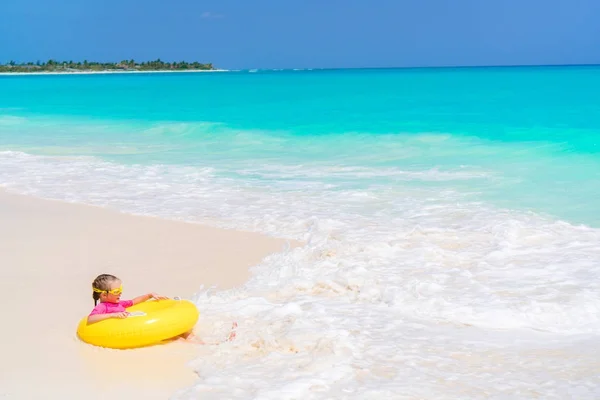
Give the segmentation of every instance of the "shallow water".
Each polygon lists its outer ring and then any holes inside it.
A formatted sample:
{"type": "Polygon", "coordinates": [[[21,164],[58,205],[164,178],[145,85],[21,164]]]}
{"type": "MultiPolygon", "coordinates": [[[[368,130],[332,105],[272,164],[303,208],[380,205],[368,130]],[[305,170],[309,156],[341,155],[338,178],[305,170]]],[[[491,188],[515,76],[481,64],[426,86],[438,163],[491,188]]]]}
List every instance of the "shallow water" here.
{"type": "Polygon", "coordinates": [[[202,335],[215,338],[225,337],[233,319],[240,324],[236,341],[205,350],[194,366],[199,374],[198,384],[177,394],[176,398],[380,398],[562,398],[597,399],[600,395],[598,367],[600,320],[600,215],[596,199],[600,198],[600,73],[599,67],[241,72],[208,74],[0,77],[0,185],[21,193],[105,206],[129,212],[264,232],[276,236],[306,240],[306,246],[266,258],[244,288],[223,292],[201,289],[196,300],[203,313],[202,335]]]}

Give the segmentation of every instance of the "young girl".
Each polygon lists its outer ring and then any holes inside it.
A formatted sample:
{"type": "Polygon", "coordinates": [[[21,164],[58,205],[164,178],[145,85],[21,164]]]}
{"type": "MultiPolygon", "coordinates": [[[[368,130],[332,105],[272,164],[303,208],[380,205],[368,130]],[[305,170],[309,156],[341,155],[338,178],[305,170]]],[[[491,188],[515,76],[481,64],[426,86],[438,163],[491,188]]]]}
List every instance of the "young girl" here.
{"type": "MultiPolygon", "coordinates": [[[[88,324],[97,322],[111,318],[127,318],[129,314],[126,309],[134,305],[148,300],[152,298],[159,300],[164,299],[168,299],[168,297],[152,293],[139,296],[131,300],[121,300],[122,288],[122,281],[115,276],[108,274],[101,274],[92,282],[93,296],[95,306],[87,318],[88,324]]],[[[186,340],[194,339],[193,341],[200,344],[207,344],[201,339],[197,337],[190,331],[180,335],[180,337],[186,340]]],[[[235,336],[236,323],[235,323],[227,340],[232,340],[235,336]]]]}
{"type": "Polygon", "coordinates": [[[125,318],[129,315],[125,309],[134,305],[149,300],[151,297],[158,300],[163,299],[167,299],[167,297],[159,295],[155,293],[151,293],[139,296],[131,300],[120,300],[122,292],[122,282],[115,276],[107,274],[102,274],[97,277],[92,284],[95,306],[88,317],[88,323],[95,323],[110,318],[125,318]],[[98,304],[98,299],[101,302],[98,304]]]}

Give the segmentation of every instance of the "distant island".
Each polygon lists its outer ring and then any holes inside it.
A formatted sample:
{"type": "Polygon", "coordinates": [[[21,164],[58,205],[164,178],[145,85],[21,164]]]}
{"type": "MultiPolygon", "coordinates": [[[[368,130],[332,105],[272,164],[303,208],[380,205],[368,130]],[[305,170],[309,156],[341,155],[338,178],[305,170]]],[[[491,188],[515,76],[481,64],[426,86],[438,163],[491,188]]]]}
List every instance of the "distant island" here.
{"type": "Polygon", "coordinates": [[[57,61],[52,59],[45,62],[35,62],[19,63],[12,61],[6,64],[0,64],[0,73],[42,73],[46,72],[53,73],[99,72],[109,72],[130,71],[128,72],[143,71],[149,72],[156,71],[207,71],[216,70],[211,63],[188,62],[184,61],[178,62],[165,62],[158,59],[154,61],[142,62],[139,63],[133,60],[124,60],[118,63],[94,62],[90,62],[86,60],[82,62],[66,61],[57,61]]]}

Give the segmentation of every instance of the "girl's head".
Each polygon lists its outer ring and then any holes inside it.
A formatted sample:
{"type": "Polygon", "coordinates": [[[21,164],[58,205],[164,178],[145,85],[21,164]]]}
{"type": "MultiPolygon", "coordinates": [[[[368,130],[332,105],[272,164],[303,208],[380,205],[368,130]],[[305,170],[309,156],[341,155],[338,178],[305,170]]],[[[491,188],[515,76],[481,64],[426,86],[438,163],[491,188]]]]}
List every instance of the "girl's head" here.
{"type": "Polygon", "coordinates": [[[112,275],[107,274],[103,274],[96,277],[92,284],[93,290],[93,298],[96,306],[98,299],[102,302],[118,303],[122,292],[122,282],[116,277],[112,275]]]}

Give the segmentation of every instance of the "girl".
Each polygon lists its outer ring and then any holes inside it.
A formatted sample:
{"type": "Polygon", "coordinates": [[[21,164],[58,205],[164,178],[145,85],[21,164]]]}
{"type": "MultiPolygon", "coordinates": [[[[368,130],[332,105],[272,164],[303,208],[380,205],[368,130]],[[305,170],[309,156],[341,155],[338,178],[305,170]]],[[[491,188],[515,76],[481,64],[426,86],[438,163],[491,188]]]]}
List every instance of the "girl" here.
{"type": "MultiPolygon", "coordinates": [[[[92,282],[93,296],[95,306],[89,315],[87,319],[88,324],[97,322],[111,318],[127,318],[129,314],[126,309],[134,305],[148,300],[152,298],[159,300],[164,299],[168,299],[168,297],[152,293],[139,296],[131,300],[121,300],[122,288],[122,281],[115,276],[108,274],[101,274],[92,282]]],[[[193,340],[193,342],[200,344],[206,344],[202,339],[198,338],[190,331],[178,336],[186,340],[193,340]]],[[[231,341],[235,336],[235,329],[238,325],[234,323],[232,331],[226,340],[231,341]]],[[[214,345],[219,343],[210,343],[214,345]]]]}
{"type": "Polygon", "coordinates": [[[120,300],[122,292],[122,282],[115,276],[107,274],[101,274],[92,283],[95,306],[88,317],[88,324],[98,322],[110,318],[125,318],[129,315],[125,309],[134,305],[148,300],[152,298],[159,300],[168,298],[155,293],[151,293],[137,297],[131,300],[120,300]],[[97,303],[100,299],[100,304],[97,303]]]}

